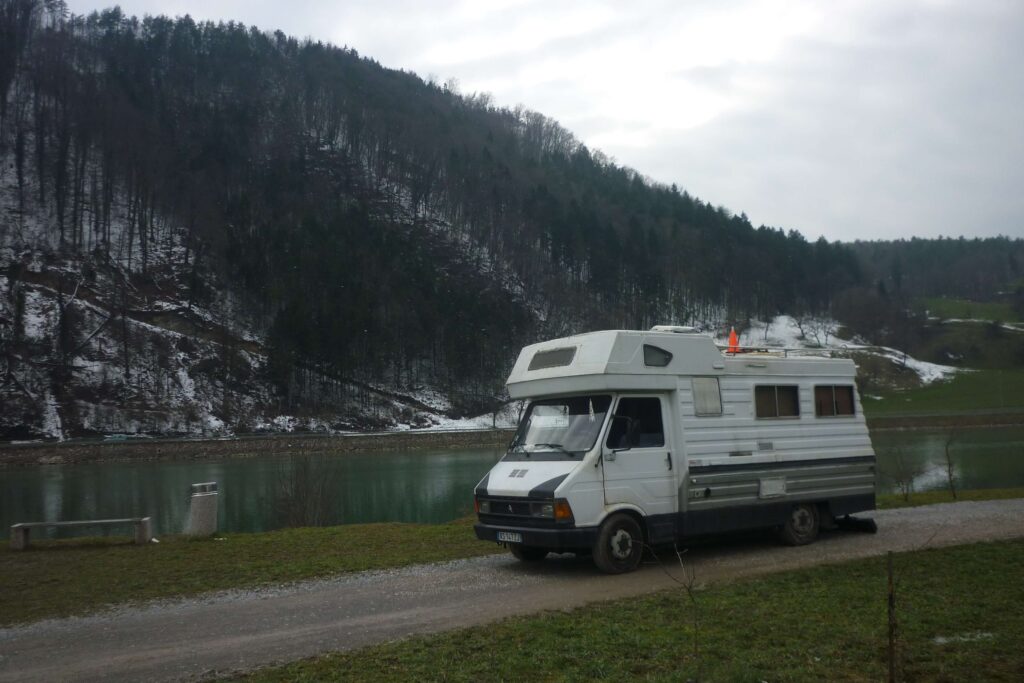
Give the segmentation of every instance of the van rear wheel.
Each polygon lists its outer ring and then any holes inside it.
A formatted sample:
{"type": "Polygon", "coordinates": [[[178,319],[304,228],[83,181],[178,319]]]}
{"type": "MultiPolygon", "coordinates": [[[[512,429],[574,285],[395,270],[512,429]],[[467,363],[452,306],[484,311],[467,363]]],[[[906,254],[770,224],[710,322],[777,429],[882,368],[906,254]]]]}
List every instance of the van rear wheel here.
{"type": "Polygon", "coordinates": [[[549,551],[547,549],[530,546],[526,546],[516,543],[508,546],[511,553],[516,559],[526,562],[537,562],[543,560],[547,556],[549,551]]]}
{"type": "Polygon", "coordinates": [[[625,573],[636,569],[642,559],[643,549],[643,538],[640,526],[633,517],[625,514],[617,514],[609,517],[601,527],[593,552],[593,558],[596,565],[601,571],[611,574],[625,573]]]}
{"type": "Polygon", "coordinates": [[[817,538],[820,526],[820,517],[817,505],[811,504],[800,504],[794,506],[790,511],[779,533],[781,539],[784,543],[794,546],[809,544],[817,538]]]}

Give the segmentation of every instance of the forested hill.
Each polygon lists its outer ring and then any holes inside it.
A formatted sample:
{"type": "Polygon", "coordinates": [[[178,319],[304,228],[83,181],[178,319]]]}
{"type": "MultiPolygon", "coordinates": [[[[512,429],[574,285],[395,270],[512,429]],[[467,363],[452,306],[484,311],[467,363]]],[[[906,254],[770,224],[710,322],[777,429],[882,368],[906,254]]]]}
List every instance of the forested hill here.
{"type": "MultiPolygon", "coordinates": [[[[960,238],[923,239],[915,238],[892,241],[856,242],[851,245],[862,266],[862,273],[865,281],[890,293],[902,294],[908,298],[935,297],[963,298],[978,301],[988,301],[994,298],[1020,298],[1024,292],[1017,289],[1024,287],[1024,240],[1005,237],[968,239],[960,238]]],[[[1020,229],[1024,233],[1024,218],[1020,229]]]]}
{"type": "Polygon", "coordinates": [[[216,432],[284,427],[301,418],[343,429],[421,422],[430,411],[455,415],[484,411],[499,401],[505,375],[520,346],[540,338],[607,327],[640,328],[667,322],[714,324],[794,310],[826,311],[837,293],[863,282],[856,256],[845,246],[761,227],[672,187],[659,186],[580,143],[557,123],[534,111],[493,107],[490,100],[384,67],[354,51],[229,23],[197,23],[188,18],[126,17],[118,8],[78,18],[54,0],[0,0],[0,312],[2,433],[10,437],[135,431],[216,432]]]}

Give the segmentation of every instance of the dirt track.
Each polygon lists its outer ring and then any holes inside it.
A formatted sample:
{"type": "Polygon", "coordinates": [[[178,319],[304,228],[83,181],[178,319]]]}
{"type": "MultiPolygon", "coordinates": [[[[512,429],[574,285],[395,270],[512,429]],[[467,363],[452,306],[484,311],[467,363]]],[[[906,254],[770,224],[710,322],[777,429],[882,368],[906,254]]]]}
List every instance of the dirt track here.
{"type": "MultiPolygon", "coordinates": [[[[505,555],[379,572],[370,572],[270,589],[225,592],[208,596],[120,609],[89,617],[48,621],[0,631],[0,681],[42,680],[164,680],[189,679],[301,658],[328,651],[350,649],[407,636],[484,623],[512,615],[578,606],[593,601],[625,597],[678,586],[654,561],[633,574],[611,577],[598,574],[589,560],[569,556],[552,558],[538,566],[523,566],[505,555]]],[[[736,538],[692,548],[687,554],[700,584],[898,551],[1024,536],[1024,499],[922,507],[872,513],[879,525],[879,533],[830,532],[814,545],[797,548],[782,547],[763,536],[736,538]]]]}

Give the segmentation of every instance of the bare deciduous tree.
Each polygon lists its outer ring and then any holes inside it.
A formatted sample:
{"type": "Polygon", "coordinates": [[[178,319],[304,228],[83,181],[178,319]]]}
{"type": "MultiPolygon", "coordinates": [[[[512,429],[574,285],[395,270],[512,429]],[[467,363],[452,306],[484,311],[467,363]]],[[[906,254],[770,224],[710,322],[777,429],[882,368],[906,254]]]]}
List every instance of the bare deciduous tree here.
{"type": "Polygon", "coordinates": [[[334,509],[336,491],[334,471],[322,459],[311,456],[303,456],[286,462],[277,480],[273,503],[278,520],[287,527],[313,526],[324,526],[331,522],[334,509]]]}
{"type": "Polygon", "coordinates": [[[925,468],[919,464],[912,461],[901,446],[896,446],[892,458],[892,468],[890,476],[904,500],[908,502],[914,490],[914,481],[925,472],[925,468]]]}
{"type": "Polygon", "coordinates": [[[944,446],[945,466],[944,468],[949,489],[953,498],[957,500],[957,494],[955,482],[955,467],[951,451],[952,446],[958,435],[957,430],[953,429],[948,434],[944,446]]]}

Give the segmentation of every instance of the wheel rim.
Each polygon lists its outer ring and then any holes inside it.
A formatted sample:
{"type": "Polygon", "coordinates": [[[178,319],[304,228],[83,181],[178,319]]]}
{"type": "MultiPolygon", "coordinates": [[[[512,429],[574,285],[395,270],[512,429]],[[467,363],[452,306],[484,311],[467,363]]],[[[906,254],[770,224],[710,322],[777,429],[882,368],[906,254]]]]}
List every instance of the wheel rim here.
{"type": "Polygon", "coordinates": [[[814,522],[813,515],[806,507],[797,507],[791,514],[791,526],[796,535],[805,536],[809,534],[813,531],[814,522]]]}
{"type": "Polygon", "coordinates": [[[626,560],[630,558],[633,550],[633,539],[629,532],[625,529],[619,528],[612,536],[610,540],[611,554],[617,560],[626,560]]]}

